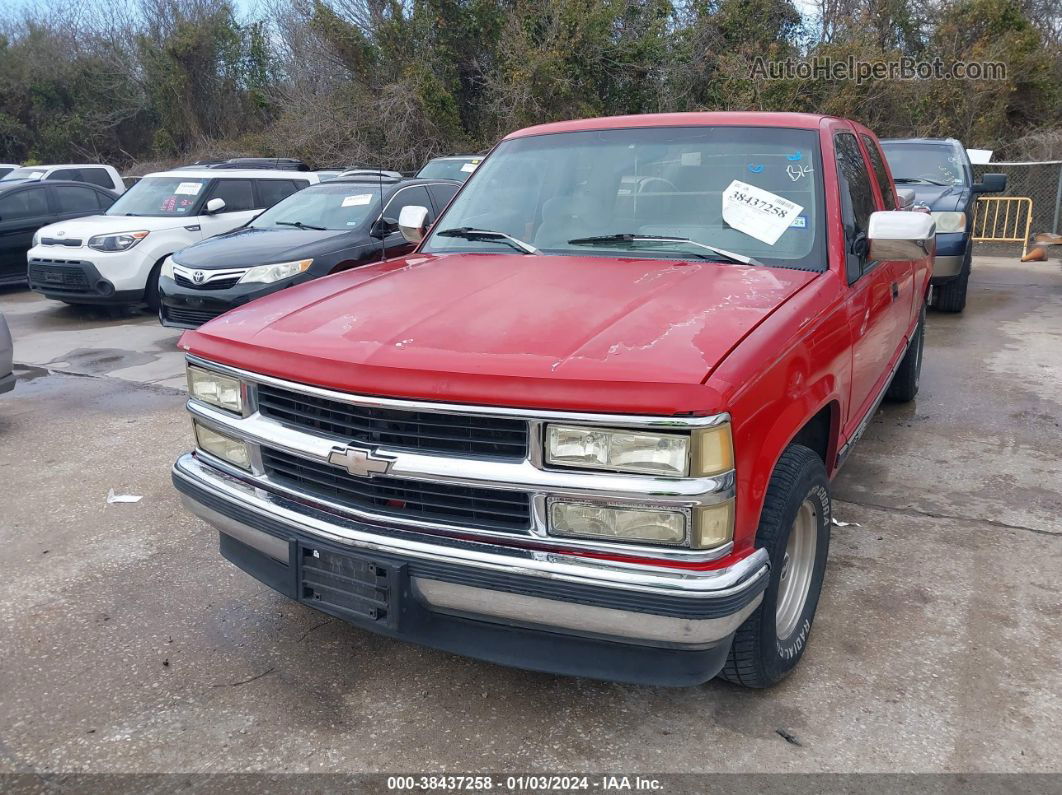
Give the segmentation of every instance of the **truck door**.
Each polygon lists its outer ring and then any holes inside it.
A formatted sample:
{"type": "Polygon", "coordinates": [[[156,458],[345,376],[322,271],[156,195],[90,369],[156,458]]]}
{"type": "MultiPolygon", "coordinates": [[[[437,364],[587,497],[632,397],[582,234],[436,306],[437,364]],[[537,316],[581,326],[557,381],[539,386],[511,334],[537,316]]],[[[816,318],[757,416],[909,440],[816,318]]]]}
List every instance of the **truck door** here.
{"type": "Polygon", "coordinates": [[[903,332],[898,330],[895,302],[899,294],[899,277],[892,262],[868,260],[868,232],[870,214],[879,209],[871,178],[856,136],[849,132],[838,132],[834,138],[836,151],[843,226],[845,231],[846,273],[851,288],[848,300],[848,317],[852,342],[853,358],[849,416],[845,418],[845,436],[849,435],[870,409],[885,385],[893,353],[903,332]]]}

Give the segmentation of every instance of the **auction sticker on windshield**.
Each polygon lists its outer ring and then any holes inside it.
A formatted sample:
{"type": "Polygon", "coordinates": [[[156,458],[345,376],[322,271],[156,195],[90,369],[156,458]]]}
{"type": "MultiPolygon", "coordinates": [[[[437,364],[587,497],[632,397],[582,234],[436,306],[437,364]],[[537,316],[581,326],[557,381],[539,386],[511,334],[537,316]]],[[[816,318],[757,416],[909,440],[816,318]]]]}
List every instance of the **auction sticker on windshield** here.
{"type": "Polygon", "coordinates": [[[343,198],[341,205],[343,207],[366,205],[370,203],[373,198],[373,194],[358,194],[360,195],[347,196],[343,198]]]}
{"type": "Polygon", "coordinates": [[[178,195],[197,195],[202,187],[202,183],[196,182],[181,182],[173,192],[178,195]]]}
{"type": "Polygon", "coordinates": [[[773,246],[804,208],[802,206],[770,192],[734,179],[722,194],[722,212],[723,220],[732,227],[769,245],[773,246]]]}

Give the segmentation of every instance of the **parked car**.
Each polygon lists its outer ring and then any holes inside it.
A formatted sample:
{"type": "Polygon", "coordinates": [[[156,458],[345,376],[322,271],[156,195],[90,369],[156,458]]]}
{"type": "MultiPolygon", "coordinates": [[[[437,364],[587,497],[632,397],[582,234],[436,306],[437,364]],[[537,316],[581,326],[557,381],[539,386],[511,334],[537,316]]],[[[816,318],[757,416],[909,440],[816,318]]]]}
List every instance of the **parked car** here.
{"type": "Polygon", "coordinates": [[[1007,177],[1003,174],[985,174],[981,182],[974,183],[972,169],[966,149],[955,139],[912,138],[908,139],[884,139],[881,143],[895,182],[900,187],[913,190],[916,204],[929,208],[937,226],[936,253],[933,269],[933,307],[944,312],[962,312],[966,303],[968,284],[972,263],[973,218],[976,201],[980,194],[1005,191],[1007,177]]]}
{"type": "Polygon", "coordinates": [[[16,181],[72,181],[92,184],[120,194],[124,193],[126,189],[125,184],[115,168],[101,164],[61,164],[57,165],[31,166],[17,167],[0,178],[0,183],[16,181]]]}
{"type": "Polygon", "coordinates": [[[0,163],[0,178],[2,178],[12,171],[21,167],[17,164],[12,164],[0,163]]]}
{"type": "Polygon", "coordinates": [[[327,181],[337,178],[343,173],[343,169],[324,169],[315,171],[321,183],[327,181]]]}
{"type": "Polygon", "coordinates": [[[160,321],[165,326],[194,328],[228,310],[265,295],[325,275],[408,253],[415,247],[398,231],[397,218],[404,206],[426,206],[432,219],[450,201],[461,185],[452,181],[407,179],[380,183],[376,178],[343,178],[312,186],[279,202],[243,227],[178,251],[163,264],[160,281],[160,321]]]}
{"type": "Polygon", "coordinates": [[[13,344],[12,337],[4,316],[0,311],[0,394],[11,391],[15,385],[15,376],[13,372],[13,344]]]}
{"type": "MultiPolygon", "coordinates": [[[[64,181],[32,182],[14,181],[8,183],[0,182],[0,284],[25,283],[27,279],[27,252],[33,246],[36,233],[43,227],[61,221],[97,214],[109,208],[118,197],[114,192],[90,184],[64,181]]],[[[53,245],[65,245],[65,238],[55,238],[53,245]]]]}
{"type": "Polygon", "coordinates": [[[207,167],[219,169],[265,169],[299,171],[303,172],[310,171],[309,166],[300,160],[292,158],[237,157],[222,162],[212,164],[207,167]]]}
{"type": "Polygon", "coordinates": [[[691,113],[596,119],[548,124],[510,134],[491,152],[432,227],[429,207],[404,206],[398,223],[417,251],[270,295],[183,335],[197,450],[178,459],[172,476],[189,509],[220,529],[223,556],[289,597],[375,632],[510,665],[615,680],[688,686],[716,675],[753,687],[772,685],[794,668],[808,644],[825,571],[831,524],[830,483],[884,397],[904,402],[917,394],[935,226],[929,214],[885,209],[897,200],[874,135],[856,123],[826,116],[768,113],[691,113]]]}
{"type": "Polygon", "coordinates": [[[464,181],[476,168],[483,159],[483,155],[456,155],[436,158],[429,161],[416,174],[417,178],[440,178],[464,181]]]}
{"type": "Polygon", "coordinates": [[[135,305],[143,302],[158,312],[158,280],[163,261],[174,252],[206,238],[229,231],[246,223],[261,211],[306,186],[317,182],[317,175],[269,170],[224,171],[202,170],[183,170],[148,174],[120,198],[106,213],[52,225],[41,230],[33,248],[28,252],[30,288],[50,298],[70,303],[135,305]]]}

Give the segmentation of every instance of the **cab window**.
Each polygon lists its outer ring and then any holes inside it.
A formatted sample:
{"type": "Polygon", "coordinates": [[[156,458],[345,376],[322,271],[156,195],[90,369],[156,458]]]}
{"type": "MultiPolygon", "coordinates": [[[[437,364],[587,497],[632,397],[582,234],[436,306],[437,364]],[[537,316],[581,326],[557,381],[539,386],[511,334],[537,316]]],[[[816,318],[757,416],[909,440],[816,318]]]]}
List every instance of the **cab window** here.
{"type": "Polygon", "coordinates": [[[895,197],[893,187],[884,164],[884,160],[876,142],[872,137],[864,134],[862,138],[868,153],[882,198],[885,209],[892,210],[896,208],[895,197]]]}
{"type": "Polygon", "coordinates": [[[877,209],[873,193],[871,178],[854,133],[840,133],[835,136],[835,142],[843,224],[845,232],[847,271],[849,284],[858,279],[869,265],[865,255],[868,243],[867,237],[870,215],[877,209]]]}
{"type": "Polygon", "coordinates": [[[426,189],[422,186],[414,186],[399,190],[389,201],[384,210],[383,215],[394,220],[398,220],[402,209],[407,206],[421,206],[428,210],[429,222],[434,219],[434,212],[426,189]]]}

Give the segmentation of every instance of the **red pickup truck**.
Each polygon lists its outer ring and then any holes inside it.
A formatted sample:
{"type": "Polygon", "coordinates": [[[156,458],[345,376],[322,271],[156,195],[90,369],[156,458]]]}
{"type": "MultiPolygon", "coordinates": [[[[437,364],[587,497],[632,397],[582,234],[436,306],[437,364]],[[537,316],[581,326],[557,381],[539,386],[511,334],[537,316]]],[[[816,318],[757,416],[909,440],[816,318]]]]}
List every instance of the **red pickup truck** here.
{"type": "Polygon", "coordinates": [[[882,399],[910,400],[917,391],[934,235],[932,216],[899,209],[888,167],[873,133],[852,121],[812,115],[761,113],[697,113],[606,118],[542,125],[510,134],[492,150],[430,230],[425,207],[401,201],[380,209],[381,219],[420,244],[415,253],[283,290],[184,334],[196,448],[175,462],[172,479],[189,509],[219,529],[222,555],[279,592],[366,629],[495,662],[546,671],[632,682],[689,686],[720,675],[749,687],[769,686],[793,669],[806,647],[823,582],[830,531],[830,482],[882,399]]]}

